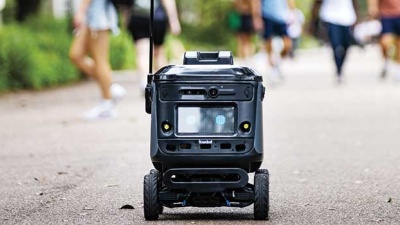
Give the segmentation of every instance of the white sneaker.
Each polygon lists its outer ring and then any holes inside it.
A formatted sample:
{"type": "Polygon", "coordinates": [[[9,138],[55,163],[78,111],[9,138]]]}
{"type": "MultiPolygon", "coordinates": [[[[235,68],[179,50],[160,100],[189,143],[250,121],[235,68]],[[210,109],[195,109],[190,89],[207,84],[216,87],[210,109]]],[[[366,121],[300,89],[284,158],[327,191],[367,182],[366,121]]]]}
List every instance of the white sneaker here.
{"type": "Polygon", "coordinates": [[[274,66],[273,66],[270,72],[270,79],[272,83],[278,83],[283,81],[283,77],[279,68],[280,67],[274,66]]]}
{"type": "Polygon", "coordinates": [[[112,98],[114,101],[118,101],[123,98],[126,94],[127,92],[125,88],[120,85],[116,83],[114,83],[110,86],[110,90],[112,98]]]}
{"type": "Polygon", "coordinates": [[[115,110],[114,104],[112,100],[102,100],[97,106],[88,111],[83,114],[83,118],[86,120],[93,120],[111,118],[115,118],[117,115],[116,108],[115,110]]]}

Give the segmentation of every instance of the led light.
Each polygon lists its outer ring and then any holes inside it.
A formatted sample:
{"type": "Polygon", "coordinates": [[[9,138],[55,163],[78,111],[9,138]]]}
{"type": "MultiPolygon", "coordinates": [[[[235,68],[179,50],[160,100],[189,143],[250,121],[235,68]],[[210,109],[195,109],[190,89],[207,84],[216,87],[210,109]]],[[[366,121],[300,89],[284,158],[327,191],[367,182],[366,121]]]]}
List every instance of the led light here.
{"type": "Polygon", "coordinates": [[[170,128],[169,124],[164,124],[164,130],[169,130],[170,128]]]}
{"type": "Polygon", "coordinates": [[[162,121],[161,127],[163,131],[164,132],[168,132],[172,130],[172,126],[169,122],[165,121],[163,123],[162,121]]]}
{"type": "Polygon", "coordinates": [[[246,122],[248,121],[241,123],[240,128],[242,132],[249,132],[251,128],[251,126],[250,122],[246,122]]]}

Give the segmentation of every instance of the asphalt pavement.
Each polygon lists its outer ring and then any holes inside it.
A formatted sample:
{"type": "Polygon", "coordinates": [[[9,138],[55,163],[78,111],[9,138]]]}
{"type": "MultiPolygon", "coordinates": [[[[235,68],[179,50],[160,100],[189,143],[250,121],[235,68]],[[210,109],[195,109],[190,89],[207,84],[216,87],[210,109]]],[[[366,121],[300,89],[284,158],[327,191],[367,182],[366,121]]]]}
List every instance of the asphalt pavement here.
{"type": "Polygon", "coordinates": [[[353,48],[345,65],[344,82],[339,85],[335,82],[333,61],[330,50],[325,48],[298,52],[297,59],[284,61],[282,65],[283,81],[274,82],[266,75],[265,58],[261,54],[250,62],[265,75],[266,95],[264,103],[264,145],[265,157],[262,167],[270,169],[270,188],[271,204],[269,221],[253,221],[253,207],[239,208],[196,208],[166,209],[158,222],[145,222],[143,215],[143,177],[152,167],[149,155],[150,117],[144,110],[144,99],[133,71],[114,72],[116,81],[128,89],[128,94],[118,105],[119,115],[116,119],[87,122],[80,118],[82,112],[97,104],[99,92],[94,81],[85,81],[74,85],[37,92],[25,91],[0,95],[0,224],[234,224],[400,224],[400,82],[395,81],[392,74],[385,80],[378,79],[382,62],[379,51],[375,46],[364,49],[353,48]],[[130,205],[135,209],[119,209],[125,205],[130,205]]]}

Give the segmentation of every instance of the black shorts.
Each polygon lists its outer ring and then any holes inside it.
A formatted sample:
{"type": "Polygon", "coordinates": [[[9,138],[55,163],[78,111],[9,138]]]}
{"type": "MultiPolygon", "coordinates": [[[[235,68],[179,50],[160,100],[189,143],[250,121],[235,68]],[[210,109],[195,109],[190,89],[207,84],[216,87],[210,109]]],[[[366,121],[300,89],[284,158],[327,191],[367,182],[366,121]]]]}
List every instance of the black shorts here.
{"type": "Polygon", "coordinates": [[[400,17],[383,17],[382,19],[381,17],[382,29],[381,34],[394,34],[398,36],[400,36],[400,17]]]}
{"type": "MultiPolygon", "coordinates": [[[[144,17],[136,16],[132,15],[130,19],[128,26],[128,29],[134,41],[145,38],[149,38],[150,37],[149,30],[149,24],[150,20],[148,17],[144,17]]],[[[155,20],[154,23],[153,37],[154,39],[154,45],[159,46],[163,44],[167,30],[167,22],[166,20],[162,21],[155,20]]]]}
{"type": "Polygon", "coordinates": [[[267,18],[264,17],[263,19],[264,23],[264,34],[263,36],[265,40],[272,38],[274,36],[286,37],[288,36],[287,29],[287,25],[286,23],[278,22],[274,20],[267,18]]]}
{"type": "Polygon", "coordinates": [[[252,17],[251,15],[247,15],[243,14],[241,15],[240,16],[240,25],[238,29],[238,32],[241,33],[246,33],[250,34],[254,32],[253,25],[252,17]]]}

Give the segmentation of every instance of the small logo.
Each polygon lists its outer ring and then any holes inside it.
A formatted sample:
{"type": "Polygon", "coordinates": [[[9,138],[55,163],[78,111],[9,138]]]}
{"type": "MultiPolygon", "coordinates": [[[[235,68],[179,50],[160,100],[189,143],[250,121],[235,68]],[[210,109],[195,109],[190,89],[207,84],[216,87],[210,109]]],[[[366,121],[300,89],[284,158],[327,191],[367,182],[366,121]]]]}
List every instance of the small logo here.
{"type": "Polygon", "coordinates": [[[199,140],[199,144],[212,144],[213,141],[211,140],[199,140]]]}

